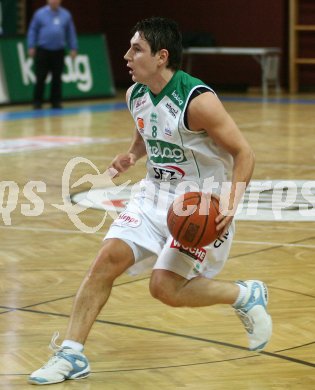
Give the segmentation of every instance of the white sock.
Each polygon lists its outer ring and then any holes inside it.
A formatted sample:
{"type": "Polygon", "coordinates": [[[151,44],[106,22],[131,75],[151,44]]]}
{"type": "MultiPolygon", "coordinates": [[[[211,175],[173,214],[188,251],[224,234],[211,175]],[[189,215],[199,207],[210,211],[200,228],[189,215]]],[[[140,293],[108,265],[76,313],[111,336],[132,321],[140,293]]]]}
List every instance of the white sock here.
{"type": "Polygon", "coordinates": [[[240,289],[239,295],[238,296],[236,300],[232,305],[235,309],[236,308],[240,307],[247,293],[248,288],[242,284],[236,283],[240,289]]]}
{"type": "Polygon", "coordinates": [[[64,340],[61,345],[63,347],[67,347],[79,352],[81,352],[85,349],[84,348],[83,344],[80,343],[75,341],[69,340],[64,340]]]}

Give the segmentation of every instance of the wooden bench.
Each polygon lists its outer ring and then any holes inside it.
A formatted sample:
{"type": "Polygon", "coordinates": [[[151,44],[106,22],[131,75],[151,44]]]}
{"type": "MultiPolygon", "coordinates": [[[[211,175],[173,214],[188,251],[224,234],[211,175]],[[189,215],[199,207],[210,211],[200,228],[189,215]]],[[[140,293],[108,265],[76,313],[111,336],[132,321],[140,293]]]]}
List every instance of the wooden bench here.
{"type": "Polygon", "coordinates": [[[187,56],[186,72],[191,73],[192,63],[192,59],[194,55],[248,55],[253,57],[260,65],[261,69],[262,91],[263,95],[267,95],[268,91],[268,86],[273,84],[278,93],[280,90],[280,85],[279,72],[281,49],[274,47],[210,47],[188,47],[183,50],[183,54],[187,56]]]}

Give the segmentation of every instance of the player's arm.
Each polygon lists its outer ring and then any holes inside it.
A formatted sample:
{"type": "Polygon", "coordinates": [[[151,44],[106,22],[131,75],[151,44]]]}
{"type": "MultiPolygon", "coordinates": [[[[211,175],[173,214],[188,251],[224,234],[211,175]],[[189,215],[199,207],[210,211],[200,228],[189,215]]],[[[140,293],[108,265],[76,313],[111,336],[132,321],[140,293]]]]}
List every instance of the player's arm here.
{"type": "MultiPolygon", "coordinates": [[[[234,160],[232,178],[231,193],[228,202],[228,208],[235,211],[238,203],[244,191],[252,176],[254,165],[254,154],[252,149],[234,121],[225,109],[216,95],[210,92],[206,92],[192,100],[188,108],[188,120],[189,128],[194,131],[205,130],[217,145],[221,147],[231,154],[234,160]],[[242,184],[237,187],[237,183],[244,183],[242,184]],[[238,191],[243,188],[243,191],[238,191]]],[[[228,227],[232,220],[233,216],[220,214],[216,219],[218,232],[223,228],[223,234],[227,231],[228,227]]]]}
{"type": "MultiPolygon", "coordinates": [[[[146,149],[143,138],[142,138],[137,129],[136,128],[129,148],[126,153],[119,154],[114,158],[109,167],[110,168],[114,168],[118,173],[115,174],[116,178],[120,173],[124,172],[131,166],[135,165],[136,161],[142,157],[146,155],[146,149]]],[[[133,87],[131,87],[127,90],[126,97],[127,103],[128,105],[130,95],[133,87]]]]}
{"type": "Polygon", "coordinates": [[[38,16],[38,10],[34,15],[31,21],[27,34],[27,39],[28,53],[31,57],[35,56],[36,52],[36,47],[40,25],[39,19],[38,16]]]}

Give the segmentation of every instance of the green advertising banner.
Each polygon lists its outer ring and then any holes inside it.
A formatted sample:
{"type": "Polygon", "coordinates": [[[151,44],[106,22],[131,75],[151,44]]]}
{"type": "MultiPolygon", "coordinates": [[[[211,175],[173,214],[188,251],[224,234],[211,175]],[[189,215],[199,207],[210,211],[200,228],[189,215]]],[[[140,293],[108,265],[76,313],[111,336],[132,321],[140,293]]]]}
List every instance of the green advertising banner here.
{"type": "Polygon", "coordinates": [[[18,26],[17,28],[18,14],[18,7],[17,0],[0,0],[0,35],[13,35],[17,34],[18,26]]]}
{"type": "MultiPolygon", "coordinates": [[[[63,93],[64,99],[72,98],[106,97],[115,95],[115,91],[109,58],[106,40],[103,35],[83,35],[78,37],[79,45],[79,51],[77,57],[73,59],[69,56],[65,56],[65,65],[62,77],[63,83],[63,93]]],[[[13,103],[22,102],[31,102],[35,80],[33,58],[28,57],[25,38],[0,38],[0,60],[2,60],[3,77],[9,97],[9,101],[13,103]]],[[[50,80],[48,75],[46,90],[46,98],[49,96],[50,80]]]]}

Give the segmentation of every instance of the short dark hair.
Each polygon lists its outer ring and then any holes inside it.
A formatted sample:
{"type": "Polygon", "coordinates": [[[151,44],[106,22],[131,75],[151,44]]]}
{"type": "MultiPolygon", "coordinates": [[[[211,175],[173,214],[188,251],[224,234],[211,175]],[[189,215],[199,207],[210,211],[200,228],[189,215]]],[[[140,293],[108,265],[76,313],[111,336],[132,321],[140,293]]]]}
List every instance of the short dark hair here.
{"type": "Polygon", "coordinates": [[[133,36],[137,32],[149,43],[152,54],[156,54],[159,50],[164,49],[168,50],[169,54],[167,67],[177,71],[180,68],[182,59],[182,36],[177,24],[174,20],[158,17],[152,17],[140,21],[135,25],[131,32],[133,36]]]}

